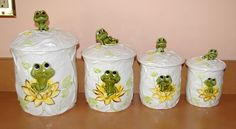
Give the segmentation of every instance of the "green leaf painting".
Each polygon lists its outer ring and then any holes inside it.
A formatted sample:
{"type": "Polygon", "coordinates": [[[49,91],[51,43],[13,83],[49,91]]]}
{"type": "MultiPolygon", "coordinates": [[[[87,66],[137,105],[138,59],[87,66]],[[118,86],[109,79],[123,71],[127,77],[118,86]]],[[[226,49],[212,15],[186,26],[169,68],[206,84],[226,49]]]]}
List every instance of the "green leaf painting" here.
{"type": "Polygon", "coordinates": [[[97,106],[97,100],[93,98],[88,98],[88,102],[90,106],[94,107],[97,106]]]}
{"type": "Polygon", "coordinates": [[[152,72],[151,75],[153,77],[157,77],[158,73],[157,75],[157,72],[152,72]]]}
{"type": "Polygon", "coordinates": [[[113,53],[111,51],[107,51],[105,54],[105,56],[111,56],[109,57],[113,56],[113,53]]]}
{"type": "Polygon", "coordinates": [[[72,85],[73,81],[72,83],[72,77],[73,76],[69,75],[67,77],[66,76],[62,82],[63,89],[64,88],[68,88],[72,85]]]}
{"type": "Polygon", "coordinates": [[[19,99],[21,107],[25,110],[29,108],[27,106],[28,102],[27,102],[22,98],[20,97],[19,99]]]}
{"type": "Polygon", "coordinates": [[[144,102],[148,104],[151,104],[152,102],[152,98],[148,96],[144,96],[144,102]]]}
{"type": "Polygon", "coordinates": [[[101,69],[97,68],[94,68],[94,72],[97,74],[102,72],[101,69]]]}
{"type": "Polygon", "coordinates": [[[31,66],[31,64],[26,62],[22,62],[22,65],[25,70],[29,70],[31,66]]]}
{"type": "Polygon", "coordinates": [[[132,85],[132,77],[128,77],[130,78],[126,81],[126,85],[129,89],[132,85]]]}
{"type": "Polygon", "coordinates": [[[67,97],[69,93],[69,89],[65,89],[60,93],[62,93],[61,97],[63,98],[67,97]]]}
{"type": "Polygon", "coordinates": [[[197,98],[193,97],[192,100],[193,103],[197,105],[199,105],[200,102],[197,98]]]}
{"type": "Polygon", "coordinates": [[[61,98],[62,97],[63,98],[67,97],[69,93],[69,89],[72,85],[73,84],[72,77],[73,76],[69,75],[65,77],[62,82],[62,86],[64,89],[62,92],[61,98]]]}
{"type": "Polygon", "coordinates": [[[32,46],[33,44],[34,43],[30,40],[26,40],[22,43],[26,44],[24,45],[28,45],[32,46]]]}

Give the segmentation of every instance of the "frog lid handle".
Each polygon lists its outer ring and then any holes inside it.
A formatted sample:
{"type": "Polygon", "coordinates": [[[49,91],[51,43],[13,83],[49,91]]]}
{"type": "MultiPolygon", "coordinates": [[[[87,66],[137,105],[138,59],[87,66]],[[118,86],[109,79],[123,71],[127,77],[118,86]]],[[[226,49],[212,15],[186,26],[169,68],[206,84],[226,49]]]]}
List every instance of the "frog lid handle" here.
{"type": "Polygon", "coordinates": [[[49,21],[49,19],[48,21],[49,17],[46,12],[47,11],[41,10],[37,10],[39,11],[35,11],[33,19],[35,23],[35,24],[38,28],[39,31],[48,31],[49,29],[48,25],[49,21]]]}
{"type": "Polygon", "coordinates": [[[104,29],[102,28],[96,31],[96,42],[101,44],[102,45],[114,45],[118,44],[119,40],[108,35],[107,31],[104,29]]]}
{"type": "Polygon", "coordinates": [[[215,49],[210,49],[207,54],[206,54],[203,56],[202,57],[203,59],[210,60],[215,60],[217,58],[218,54],[217,50],[215,49]]]}
{"type": "Polygon", "coordinates": [[[167,42],[165,38],[161,37],[159,38],[158,39],[156,43],[156,52],[164,53],[165,51],[166,46],[167,42]]]}

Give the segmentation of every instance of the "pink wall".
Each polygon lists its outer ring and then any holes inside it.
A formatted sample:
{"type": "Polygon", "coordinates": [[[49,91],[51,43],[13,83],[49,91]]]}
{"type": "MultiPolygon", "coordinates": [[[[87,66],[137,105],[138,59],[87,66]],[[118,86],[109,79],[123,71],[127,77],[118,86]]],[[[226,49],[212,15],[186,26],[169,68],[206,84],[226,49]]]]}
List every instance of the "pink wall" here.
{"type": "Polygon", "coordinates": [[[204,54],[211,48],[215,48],[219,50],[220,58],[225,59],[236,60],[236,0],[152,0],[16,0],[17,16],[16,18],[0,18],[0,57],[11,57],[9,46],[12,40],[16,38],[17,34],[25,30],[34,28],[32,17],[35,10],[44,9],[47,11],[50,17],[50,26],[62,28],[64,30],[69,31],[78,37],[80,41],[80,48],[78,52],[78,57],[80,57],[81,50],[95,43],[95,32],[97,28],[103,27],[112,35],[120,40],[121,42],[129,44],[133,48],[139,53],[154,48],[157,37],[162,36],[166,37],[168,43],[168,49],[176,51],[185,58],[204,54]]]}

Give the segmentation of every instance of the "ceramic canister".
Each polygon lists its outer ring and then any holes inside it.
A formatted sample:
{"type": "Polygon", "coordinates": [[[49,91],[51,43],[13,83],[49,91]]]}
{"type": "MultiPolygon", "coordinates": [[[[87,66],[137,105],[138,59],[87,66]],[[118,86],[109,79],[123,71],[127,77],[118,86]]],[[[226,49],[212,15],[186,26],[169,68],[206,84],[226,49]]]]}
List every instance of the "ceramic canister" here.
{"type": "MultiPolygon", "coordinates": [[[[103,112],[115,112],[120,111],[126,109],[130,105],[133,95],[133,69],[132,69],[135,52],[123,44],[117,43],[109,43],[113,40],[107,36],[104,29],[100,29],[98,33],[102,32],[101,33],[102,37],[100,44],[95,44],[84,50],[83,50],[82,54],[85,62],[85,91],[86,99],[88,103],[91,108],[103,112]],[[105,33],[103,36],[103,32],[105,33]]],[[[97,42],[99,37],[101,37],[100,34],[97,39],[97,42]]]]}
{"type": "Polygon", "coordinates": [[[217,54],[216,50],[212,49],[204,56],[195,57],[187,60],[186,65],[187,63],[188,69],[188,76],[186,93],[187,95],[187,101],[191,104],[200,107],[209,107],[216,106],[219,102],[222,92],[222,87],[224,70],[226,66],[226,64],[222,61],[221,60],[216,58],[217,54]]]}
{"type": "Polygon", "coordinates": [[[51,116],[60,114],[64,112],[73,107],[76,101],[77,95],[77,76],[75,60],[77,39],[69,33],[62,31],[58,29],[49,29],[48,31],[30,30],[24,32],[19,34],[18,36],[13,42],[11,46],[12,50],[12,54],[14,59],[15,64],[16,90],[20,104],[25,112],[38,116],[51,116]]]}
{"type": "Polygon", "coordinates": [[[139,56],[138,55],[138,59],[141,64],[141,70],[140,91],[140,96],[142,103],[146,106],[150,108],[157,109],[168,109],[173,107],[178,103],[180,95],[181,83],[181,73],[182,65],[184,61],[181,57],[174,52],[172,51],[165,51],[164,49],[166,46],[166,40],[163,38],[159,38],[157,42],[157,49],[155,50],[150,50],[139,56]]]}

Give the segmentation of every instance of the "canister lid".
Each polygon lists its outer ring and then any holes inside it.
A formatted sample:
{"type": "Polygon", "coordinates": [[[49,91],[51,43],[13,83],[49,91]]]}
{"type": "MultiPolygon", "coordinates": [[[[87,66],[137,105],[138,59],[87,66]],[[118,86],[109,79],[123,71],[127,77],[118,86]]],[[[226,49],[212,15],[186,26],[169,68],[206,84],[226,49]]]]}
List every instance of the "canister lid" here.
{"type": "Polygon", "coordinates": [[[135,51],[123,44],[107,45],[95,44],[82,51],[82,54],[84,58],[92,59],[97,60],[118,60],[132,58],[135,56],[135,51]]]}
{"type": "Polygon", "coordinates": [[[117,43],[119,42],[118,39],[112,38],[114,37],[109,36],[105,29],[102,28],[96,31],[96,41],[101,44],[95,44],[82,51],[82,56],[85,58],[97,60],[117,60],[133,58],[135,55],[135,54],[134,50],[130,48],[123,44],[117,43]]]}
{"type": "Polygon", "coordinates": [[[217,50],[213,49],[211,49],[208,53],[203,56],[195,57],[194,57],[190,59],[188,59],[186,63],[188,67],[200,70],[209,71],[213,71],[224,70],[226,68],[226,64],[224,62],[217,58],[218,53],[217,50]]]}
{"type": "Polygon", "coordinates": [[[37,10],[39,11],[35,11],[33,18],[34,23],[38,28],[39,29],[29,30],[28,30],[19,34],[17,38],[15,39],[11,45],[11,48],[14,50],[29,51],[36,52],[55,51],[63,49],[69,48],[76,45],[78,42],[78,40],[73,36],[70,33],[62,31],[58,29],[49,29],[48,25],[49,23],[49,17],[46,12],[47,11],[41,10],[37,10]]]}
{"type": "Polygon", "coordinates": [[[11,45],[11,48],[14,49],[24,51],[33,51],[31,52],[38,51],[55,51],[57,50],[69,48],[76,45],[78,42],[77,38],[70,34],[70,33],[62,31],[58,29],[50,29],[47,31],[29,30],[26,31],[19,34],[17,38],[15,39],[11,45]]]}
{"type": "Polygon", "coordinates": [[[180,65],[184,63],[184,59],[183,59],[177,54],[173,51],[165,51],[167,41],[163,38],[159,38],[156,43],[156,50],[149,50],[139,56],[138,57],[139,62],[144,65],[159,67],[168,67],[180,65]]]}
{"type": "Polygon", "coordinates": [[[180,65],[184,63],[184,60],[178,55],[174,52],[172,51],[167,51],[163,53],[156,52],[155,50],[150,50],[148,51],[143,54],[139,56],[138,57],[139,62],[143,64],[144,65],[159,67],[168,67],[180,65]]]}

